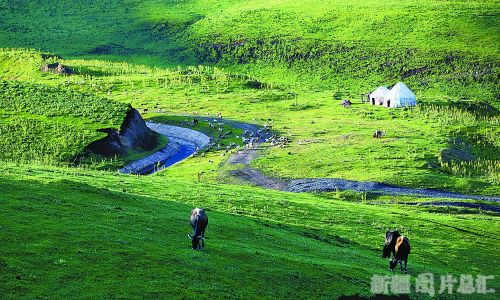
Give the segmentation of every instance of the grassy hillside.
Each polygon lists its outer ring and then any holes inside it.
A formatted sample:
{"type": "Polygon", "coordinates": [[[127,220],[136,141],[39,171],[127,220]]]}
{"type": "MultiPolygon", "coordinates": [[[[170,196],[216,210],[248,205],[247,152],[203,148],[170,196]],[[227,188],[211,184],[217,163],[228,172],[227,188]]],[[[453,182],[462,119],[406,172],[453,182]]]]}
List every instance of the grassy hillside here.
{"type": "Polygon", "coordinates": [[[499,11],[497,1],[435,1],[425,0],[409,2],[400,0],[384,1],[298,1],[126,1],[91,2],[83,4],[77,1],[60,1],[56,7],[47,2],[19,2],[5,1],[0,4],[0,46],[36,48],[72,57],[100,57],[166,66],[174,64],[214,63],[256,76],[264,80],[295,88],[338,90],[356,97],[382,84],[390,85],[404,78],[420,96],[430,97],[434,101],[442,97],[488,101],[498,107],[499,39],[499,11]]]}
{"type": "Polygon", "coordinates": [[[493,55],[498,54],[498,7],[496,1],[436,1],[422,0],[410,2],[399,0],[383,1],[343,1],[335,0],[321,1],[317,0],[255,1],[242,0],[232,1],[198,1],[194,0],[180,1],[115,1],[82,3],[74,0],[65,0],[54,6],[48,1],[1,1],[3,42],[15,47],[35,47],[67,54],[82,53],[103,44],[117,44],[133,50],[151,51],[155,45],[158,53],[171,46],[172,40],[161,41],[160,37],[167,38],[184,35],[196,39],[209,37],[224,40],[252,38],[259,39],[278,37],[306,38],[327,41],[349,42],[354,41],[373,43],[375,47],[401,46],[425,50],[466,51],[473,53],[493,55]],[[70,33],[74,35],[69,44],[70,33]],[[472,39],[477,43],[471,44],[472,39]]]}
{"type": "MultiPolygon", "coordinates": [[[[129,107],[124,103],[120,103],[95,94],[93,90],[82,88],[85,84],[85,77],[73,85],[69,84],[65,76],[41,72],[40,67],[55,58],[44,60],[39,52],[19,50],[0,50],[0,57],[0,120],[0,159],[4,161],[19,162],[31,162],[36,161],[51,164],[84,164],[92,166],[109,167],[122,165],[131,160],[144,155],[144,153],[130,153],[122,157],[107,158],[94,156],[90,157],[83,156],[85,146],[106,135],[96,130],[107,128],[119,128],[129,107]],[[77,157],[82,158],[76,162],[77,157]]],[[[162,138],[162,146],[167,141],[162,138]]]]}
{"type": "Polygon", "coordinates": [[[253,73],[267,80],[302,87],[342,90],[356,96],[381,84],[391,84],[404,78],[421,96],[435,97],[444,95],[454,98],[498,100],[494,85],[498,80],[495,76],[499,71],[498,7],[495,2],[445,1],[421,1],[415,2],[397,1],[328,1],[250,1],[206,16],[188,28],[186,38],[191,41],[198,60],[233,65],[234,69],[253,73]],[[441,89],[446,81],[446,90],[441,89]]]}
{"type": "MultiPolygon", "coordinates": [[[[2,248],[0,288],[10,297],[61,297],[83,295],[87,297],[159,297],[180,296],[272,298],[293,295],[298,298],[330,298],[340,295],[369,295],[371,274],[384,274],[388,263],[379,256],[385,228],[398,228],[410,237],[414,250],[410,258],[410,273],[433,272],[437,274],[490,274],[498,276],[498,256],[490,250],[500,246],[496,234],[500,226],[497,217],[457,211],[453,214],[442,214],[415,207],[379,206],[325,199],[314,195],[271,192],[259,189],[227,185],[222,191],[219,186],[156,176],[136,177],[73,169],[7,164],[1,167],[0,183],[3,193],[1,209],[0,236],[4,242],[2,248]],[[186,219],[193,206],[206,206],[210,218],[205,251],[193,252],[186,234],[191,231],[186,219]]],[[[499,289],[498,281],[489,281],[489,287],[499,289]]]]}
{"type": "Polygon", "coordinates": [[[2,116],[0,124],[0,131],[2,135],[0,142],[0,155],[2,160],[21,161],[27,162],[35,160],[49,163],[60,162],[69,162],[81,152],[86,145],[104,135],[95,131],[100,128],[119,126],[127,109],[124,105],[91,95],[79,93],[63,88],[53,88],[41,85],[2,81],[0,85],[0,112],[2,116]]]}
{"type": "MultiPolygon", "coordinates": [[[[109,117],[122,115],[112,108],[126,107],[116,103],[132,104],[136,108],[150,110],[143,115],[159,122],[168,114],[194,114],[205,116],[222,112],[224,117],[261,124],[270,124],[280,134],[291,137],[292,143],[286,148],[272,148],[260,159],[255,162],[255,166],[272,176],[287,178],[314,177],[337,177],[349,179],[377,181],[416,187],[427,187],[471,193],[499,194],[499,161],[500,154],[499,113],[495,108],[483,102],[442,102],[422,104],[414,110],[389,110],[360,103],[356,98],[351,109],[341,107],[338,100],[347,95],[338,91],[331,100],[331,93],[323,91],[294,94],[294,90],[256,81],[252,77],[237,75],[220,68],[207,66],[166,68],[153,68],[142,65],[95,60],[59,60],[77,72],[71,76],[45,75],[38,70],[43,61],[31,52],[4,50],[4,56],[11,59],[0,69],[8,81],[5,86],[37,86],[42,82],[55,95],[88,95],[88,104],[82,106],[70,98],[58,96],[61,101],[42,105],[29,101],[29,97],[39,97],[40,92],[17,101],[7,100],[29,92],[5,90],[5,109],[14,109],[40,115],[66,116],[71,115],[89,119],[81,132],[90,132],[97,128],[110,127],[115,120],[109,119],[110,124],[102,124],[109,117]],[[373,140],[372,133],[377,129],[385,130],[388,136],[380,140],[373,140]],[[17,81],[38,82],[22,84],[17,81]],[[92,118],[100,122],[94,124],[92,118]]],[[[216,168],[209,161],[217,160],[218,153],[195,162],[180,171],[196,179],[196,171],[208,173],[216,168]]],[[[5,148],[12,143],[6,140],[5,148]]]]}
{"type": "MultiPolygon", "coordinates": [[[[221,113],[224,118],[272,127],[277,134],[292,140],[285,148],[262,145],[261,155],[250,164],[269,177],[287,178],[330,177],[486,195],[500,195],[500,6],[498,1],[310,0],[203,0],[14,1],[0,0],[0,249],[0,298],[263,298],[334,299],[342,295],[371,296],[370,279],[373,274],[387,274],[387,261],[380,256],[385,230],[397,228],[411,240],[410,275],[433,272],[439,289],[439,274],[496,275],[487,285],[499,291],[499,214],[478,209],[419,205],[428,201],[447,202],[459,200],[420,198],[337,191],[323,194],[294,194],[254,187],[229,175],[232,170],[244,167],[227,163],[228,154],[221,150],[188,159],[151,176],[133,176],[95,169],[111,169],[149,153],[133,153],[121,158],[89,157],[83,165],[68,167],[85,146],[103,136],[97,129],[120,126],[130,103],[148,120],[184,126],[197,117],[200,124],[191,127],[215,137],[218,133],[203,119],[221,113]],[[389,86],[402,80],[417,94],[417,108],[389,109],[360,102],[361,96],[381,85],[389,86]],[[192,207],[206,207],[210,218],[205,250],[192,252],[187,235],[191,230],[186,220],[192,207]],[[69,76],[40,72],[41,66],[58,61],[75,72],[69,76]],[[342,99],[351,99],[352,108],[341,107],[342,99]],[[380,140],[372,137],[376,129],[386,133],[380,140]]],[[[241,143],[242,131],[224,120],[224,131],[232,131],[226,142],[241,143]]],[[[470,298],[495,299],[495,295],[474,295],[470,298]]],[[[500,205],[464,199],[464,202],[500,205]]],[[[423,298],[422,294],[411,293],[410,298],[423,298]]],[[[442,298],[463,298],[457,294],[442,298]]]]}

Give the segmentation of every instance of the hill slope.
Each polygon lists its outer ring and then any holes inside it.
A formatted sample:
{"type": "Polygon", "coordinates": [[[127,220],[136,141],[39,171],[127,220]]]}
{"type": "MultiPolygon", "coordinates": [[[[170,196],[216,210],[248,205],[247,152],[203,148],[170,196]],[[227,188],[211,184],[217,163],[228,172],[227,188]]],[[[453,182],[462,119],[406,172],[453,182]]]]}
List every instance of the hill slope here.
{"type": "MultiPolygon", "coordinates": [[[[433,272],[437,274],[490,274],[499,276],[497,268],[498,256],[490,250],[500,245],[496,235],[499,224],[495,216],[462,214],[448,215],[425,212],[420,208],[378,207],[370,205],[329,200],[315,196],[291,194],[229,185],[222,191],[219,186],[155,177],[137,177],[81,170],[31,166],[27,167],[1,165],[0,186],[3,192],[0,209],[0,234],[2,245],[0,288],[12,297],[61,297],[80,295],[85,291],[85,297],[163,297],[176,296],[213,298],[228,297],[249,297],[280,298],[292,295],[297,298],[330,298],[341,295],[369,295],[371,274],[385,274],[387,261],[379,257],[385,229],[397,227],[410,237],[414,250],[410,258],[410,273],[433,272]],[[191,230],[186,220],[193,206],[206,206],[210,218],[205,251],[192,251],[186,235],[191,230]]],[[[499,289],[498,281],[490,281],[489,287],[499,289]]]]}
{"type": "Polygon", "coordinates": [[[24,47],[56,52],[65,56],[102,57],[113,59],[128,60],[154,65],[214,63],[256,76],[263,80],[297,88],[338,90],[356,97],[382,84],[390,85],[403,78],[420,95],[435,101],[443,97],[487,101],[498,107],[498,76],[500,68],[499,52],[500,46],[500,10],[496,1],[435,1],[425,0],[409,2],[400,0],[384,1],[318,1],[186,1],[166,3],[162,1],[122,1],[93,2],[83,5],[77,1],[67,0],[54,7],[48,2],[19,2],[4,1],[0,2],[0,47],[24,47]]]}
{"type": "MultiPolygon", "coordinates": [[[[292,141],[283,147],[263,146],[262,155],[250,164],[269,176],[282,178],[331,177],[499,196],[500,192],[500,38],[500,8],[498,1],[370,0],[275,0],[265,1],[165,0],[52,1],[0,1],[0,47],[18,47],[0,51],[0,294],[10,298],[257,298],[335,298],[342,295],[370,296],[371,275],[387,273],[387,261],[380,257],[384,231],[397,228],[411,239],[410,269],[413,284],[417,274],[432,272],[439,288],[439,275],[453,274],[494,275],[487,287],[499,290],[499,215],[477,209],[416,205],[425,200],[404,196],[386,196],[341,191],[323,194],[293,194],[243,185],[228,174],[243,166],[227,164],[225,148],[194,157],[152,176],[131,176],[82,168],[60,167],[101,135],[96,129],[118,127],[131,102],[147,119],[221,133],[214,118],[218,113],[231,120],[271,126],[276,133],[292,141]],[[389,86],[402,79],[417,94],[419,105],[413,109],[388,109],[359,102],[365,93],[381,85],[389,86]],[[210,218],[205,251],[192,251],[186,235],[191,230],[186,220],[192,207],[206,207],[210,218]],[[39,72],[42,65],[57,60],[76,72],[69,77],[39,72]],[[344,98],[354,102],[349,110],[339,105],[344,98]],[[371,136],[376,129],[387,132],[380,140],[371,136]],[[26,49],[32,47],[54,55],[26,49]]],[[[233,129],[230,121],[220,127],[228,137],[225,142],[241,142],[242,131],[233,129]]],[[[425,199],[443,204],[450,199],[425,199]]],[[[411,298],[424,297],[412,291],[411,298]]]]}
{"type": "MultiPolygon", "coordinates": [[[[141,156],[141,151],[153,150],[165,144],[166,140],[151,132],[149,138],[150,148],[136,146],[144,143],[134,143],[134,147],[105,157],[94,155],[89,156],[84,149],[89,144],[104,136],[103,129],[119,128],[127,118],[125,114],[132,111],[128,105],[96,95],[94,91],[84,88],[86,81],[83,75],[77,83],[71,77],[41,72],[40,68],[56,58],[44,59],[45,54],[34,51],[0,49],[0,109],[0,160],[6,161],[25,162],[37,161],[51,164],[66,163],[79,164],[83,162],[91,165],[95,162],[102,164],[121,164],[141,156]],[[111,162],[105,162],[108,158],[111,162]]],[[[136,114],[127,114],[130,118],[141,118],[137,111],[136,114]]],[[[132,141],[136,137],[127,139],[132,141]]]]}

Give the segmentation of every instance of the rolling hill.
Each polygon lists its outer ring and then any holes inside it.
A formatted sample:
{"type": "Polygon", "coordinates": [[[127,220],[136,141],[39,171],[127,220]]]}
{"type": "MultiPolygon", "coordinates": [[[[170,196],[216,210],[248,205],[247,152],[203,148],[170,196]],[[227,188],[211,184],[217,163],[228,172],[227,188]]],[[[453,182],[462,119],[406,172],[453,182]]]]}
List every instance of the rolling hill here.
{"type": "MultiPolygon", "coordinates": [[[[372,275],[391,275],[381,254],[386,229],[397,229],[410,238],[412,249],[409,262],[412,286],[420,273],[433,273],[437,290],[443,274],[495,275],[488,283],[498,294],[470,295],[470,299],[495,299],[500,291],[498,202],[452,199],[333,190],[325,193],[292,193],[261,188],[231,175],[247,167],[275,179],[330,178],[376,182],[410,188],[426,188],[466,194],[500,196],[500,6],[498,1],[368,0],[269,0],[204,0],[10,1],[0,0],[0,242],[0,298],[50,299],[69,298],[230,298],[245,299],[369,297],[372,275]],[[215,139],[220,133],[228,136],[211,151],[185,160],[151,176],[122,175],[116,171],[125,164],[159,149],[169,142],[163,138],[153,151],[132,152],[120,157],[91,156],[74,163],[86,146],[104,136],[104,128],[118,128],[132,105],[146,120],[200,130],[215,139]],[[276,146],[263,142],[247,165],[227,162],[236,150],[225,151],[230,144],[241,145],[244,130],[234,124],[265,125],[289,142],[276,146]],[[391,86],[402,80],[416,93],[418,104],[415,108],[390,109],[365,103],[360,100],[380,85],[391,86]],[[187,220],[193,207],[206,207],[210,219],[204,251],[192,251],[186,234],[192,231],[187,220]],[[67,75],[42,72],[43,66],[57,61],[75,72],[67,75]],[[378,140],[371,136],[376,129],[386,133],[378,140]],[[350,109],[339,105],[344,98],[352,102],[350,109]]],[[[469,296],[456,293],[441,296],[447,299],[461,299],[469,296]]],[[[412,289],[409,298],[428,297],[412,289]]]]}

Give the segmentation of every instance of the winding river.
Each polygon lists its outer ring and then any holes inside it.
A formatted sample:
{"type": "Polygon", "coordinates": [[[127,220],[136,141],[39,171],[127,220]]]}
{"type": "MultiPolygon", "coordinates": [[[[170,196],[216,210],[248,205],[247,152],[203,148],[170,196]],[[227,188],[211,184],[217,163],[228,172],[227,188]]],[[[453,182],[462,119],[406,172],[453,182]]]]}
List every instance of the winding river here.
{"type": "Polygon", "coordinates": [[[151,174],[158,171],[175,164],[191,156],[193,153],[209,144],[210,138],[206,135],[198,131],[187,128],[150,122],[145,124],[154,131],[167,137],[169,141],[167,145],[158,151],[121,168],[119,171],[125,174],[139,174],[144,175],[151,174]]]}

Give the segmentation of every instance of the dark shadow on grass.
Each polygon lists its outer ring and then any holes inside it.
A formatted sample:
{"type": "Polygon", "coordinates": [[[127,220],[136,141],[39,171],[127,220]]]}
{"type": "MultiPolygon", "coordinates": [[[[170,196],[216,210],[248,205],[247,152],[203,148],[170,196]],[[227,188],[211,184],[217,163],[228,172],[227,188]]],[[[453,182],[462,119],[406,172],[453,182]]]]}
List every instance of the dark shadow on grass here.
{"type": "Polygon", "coordinates": [[[111,72],[108,72],[100,70],[93,68],[83,66],[79,66],[77,67],[71,67],[75,72],[75,74],[82,75],[88,75],[96,77],[103,77],[116,75],[111,72]]]}

